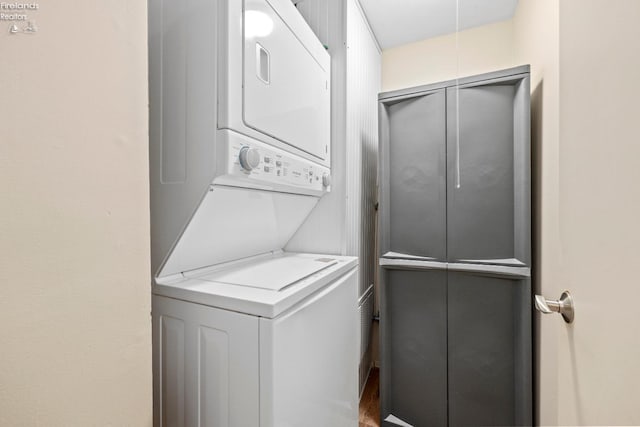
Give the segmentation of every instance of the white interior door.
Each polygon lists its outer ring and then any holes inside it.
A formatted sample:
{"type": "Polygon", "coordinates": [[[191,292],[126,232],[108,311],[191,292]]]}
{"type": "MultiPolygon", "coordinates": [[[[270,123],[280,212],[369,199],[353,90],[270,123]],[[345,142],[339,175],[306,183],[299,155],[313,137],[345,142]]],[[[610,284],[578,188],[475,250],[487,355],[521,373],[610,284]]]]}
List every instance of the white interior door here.
{"type": "Polygon", "coordinates": [[[639,391],[640,387],[640,286],[637,270],[640,260],[640,141],[638,129],[640,114],[640,58],[639,52],[640,28],[640,2],[636,0],[561,0],[560,5],[560,113],[559,184],[559,271],[540,284],[547,298],[558,298],[562,290],[569,289],[575,300],[576,316],[573,324],[565,324],[557,314],[540,318],[540,423],[563,425],[640,425],[639,391]]]}

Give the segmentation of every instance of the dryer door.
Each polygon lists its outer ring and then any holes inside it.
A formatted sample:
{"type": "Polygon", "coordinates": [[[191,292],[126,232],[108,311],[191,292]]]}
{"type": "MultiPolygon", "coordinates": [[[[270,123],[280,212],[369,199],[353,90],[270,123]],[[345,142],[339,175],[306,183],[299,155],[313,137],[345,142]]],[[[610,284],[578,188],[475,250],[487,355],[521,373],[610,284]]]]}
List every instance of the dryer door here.
{"type": "Polygon", "coordinates": [[[330,59],[324,48],[288,0],[245,0],[244,17],[244,88],[243,119],[246,125],[295,147],[323,160],[329,156],[330,126],[330,59]]]}

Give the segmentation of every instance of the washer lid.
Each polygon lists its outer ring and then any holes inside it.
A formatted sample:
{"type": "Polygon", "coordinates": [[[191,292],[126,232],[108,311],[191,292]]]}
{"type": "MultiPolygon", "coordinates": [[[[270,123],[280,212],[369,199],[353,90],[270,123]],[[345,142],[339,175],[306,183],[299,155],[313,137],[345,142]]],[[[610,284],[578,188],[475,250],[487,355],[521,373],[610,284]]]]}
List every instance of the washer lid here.
{"type": "MultiPolygon", "coordinates": [[[[271,254],[265,254],[205,269],[155,279],[153,290],[154,295],[182,300],[217,308],[268,318],[274,318],[294,306],[319,290],[338,280],[355,275],[358,262],[356,257],[278,252],[271,254]],[[221,279],[240,283],[239,284],[220,281],[221,279]]],[[[357,297],[354,293],[354,302],[357,297]]]]}
{"type": "Polygon", "coordinates": [[[275,291],[279,291],[313,274],[337,264],[338,260],[329,256],[314,258],[303,258],[291,256],[284,256],[275,258],[265,259],[249,265],[222,270],[199,277],[200,280],[251,287],[275,291]]]}

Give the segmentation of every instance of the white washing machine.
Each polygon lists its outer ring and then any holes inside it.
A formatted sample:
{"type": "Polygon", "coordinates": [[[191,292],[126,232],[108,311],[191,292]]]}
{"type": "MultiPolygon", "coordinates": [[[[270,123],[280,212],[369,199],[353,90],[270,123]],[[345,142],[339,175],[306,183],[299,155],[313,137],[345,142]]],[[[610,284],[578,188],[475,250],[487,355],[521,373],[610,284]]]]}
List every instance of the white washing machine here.
{"type": "Polygon", "coordinates": [[[176,279],[160,281],[153,290],[154,373],[160,386],[154,388],[155,416],[162,426],[323,427],[356,426],[358,421],[358,362],[359,336],[357,306],[357,259],[350,257],[284,253],[274,253],[231,263],[176,279]]]}
{"type": "Polygon", "coordinates": [[[357,312],[357,259],[349,257],[287,253],[282,250],[322,197],[331,190],[330,97],[330,56],[289,0],[149,0],[150,165],[153,326],[154,426],[277,427],[356,427],[358,419],[359,322],[357,312]]]}

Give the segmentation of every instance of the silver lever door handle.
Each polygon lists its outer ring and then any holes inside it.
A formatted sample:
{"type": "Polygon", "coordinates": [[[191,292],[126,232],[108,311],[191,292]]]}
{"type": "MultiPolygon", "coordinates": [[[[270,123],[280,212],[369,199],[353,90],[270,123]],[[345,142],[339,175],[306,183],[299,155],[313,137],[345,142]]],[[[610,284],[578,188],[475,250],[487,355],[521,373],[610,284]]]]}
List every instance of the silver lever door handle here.
{"type": "Polygon", "coordinates": [[[567,323],[572,323],[574,319],[574,310],[573,299],[571,295],[568,291],[564,291],[559,300],[548,300],[540,295],[535,295],[535,306],[537,310],[544,314],[559,313],[567,323]]]}

